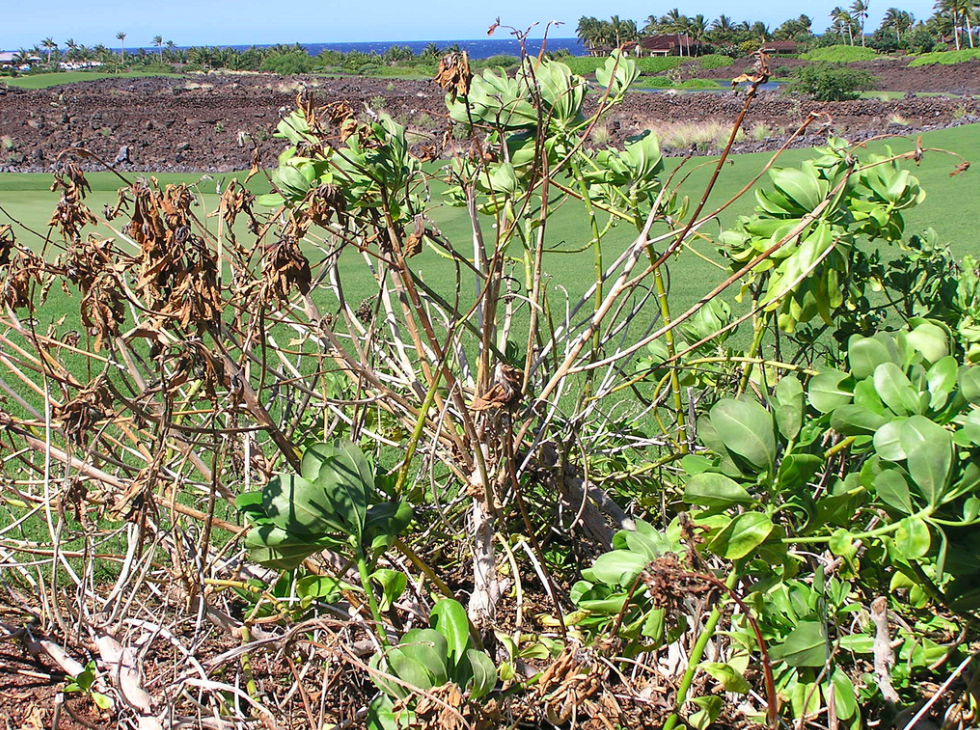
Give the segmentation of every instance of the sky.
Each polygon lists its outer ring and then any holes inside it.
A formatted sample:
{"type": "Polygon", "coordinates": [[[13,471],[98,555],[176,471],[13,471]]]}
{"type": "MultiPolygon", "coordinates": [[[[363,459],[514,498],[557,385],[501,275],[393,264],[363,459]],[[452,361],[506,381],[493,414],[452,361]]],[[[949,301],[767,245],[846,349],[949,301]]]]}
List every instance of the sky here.
{"type": "MultiPolygon", "coordinates": [[[[641,25],[650,14],[661,15],[675,6],[688,15],[702,13],[711,20],[723,12],[737,20],[762,20],[774,27],[787,18],[806,11],[814,20],[814,29],[821,32],[829,22],[829,11],[836,5],[847,5],[849,0],[813,0],[804,4],[768,0],[736,6],[722,0],[669,0],[659,3],[624,0],[605,2],[577,0],[497,0],[486,5],[458,0],[375,0],[368,2],[325,0],[291,0],[277,3],[255,0],[170,0],[154,3],[138,0],[46,0],[42,4],[13,0],[5,3],[0,31],[0,49],[9,50],[33,46],[49,36],[62,45],[70,37],[80,44],[118,47],[116,33],[126,32],[126,48],[149,47],[157,34],[179,46],[413,40],[459,40],[481,38],[498,14],[505,24],[522,28],[551,20],[564,22],[553,37],[574,37],[577,19],[585,14],[604,18],[614,14],[635,20],[641,25]]],[[[923,20],[931,14],[932,0],[887,0],[923,20]]],[[[868,29],[876,28],[887,7],[872,0],[868,29]]]]}

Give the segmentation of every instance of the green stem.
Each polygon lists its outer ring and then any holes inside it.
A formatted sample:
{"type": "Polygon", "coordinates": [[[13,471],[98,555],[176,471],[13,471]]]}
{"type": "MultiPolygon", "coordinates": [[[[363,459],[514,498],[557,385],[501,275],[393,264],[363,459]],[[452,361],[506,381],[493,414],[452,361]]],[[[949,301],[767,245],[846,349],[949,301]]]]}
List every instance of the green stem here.
{"type": "Polygon", "coordinates": [[[357,564],[361,583],[367,597],[368,603],[375,626],[375,632],[383,648],[388,648],[388,643],[381,614],[374,594],[366,559],[363,553],[359,553],[357,559],[357,564]]]}
{"type": "MultiPolygon", "coordinates": [[[[748,385],[753,370],[754,360],[757,357],[765,331],[763,323],[763,318],[755,315],[753,324],[755,332],[748,356],[739,385],[738,394],[744,393],[748,385]]],[[[757,305],[757,301],[753,299],[752,306],[754,310],[757,305]]]]}
{"type": "MultiPolygon", "coordinates": [[[[664,335],[664,340],[668,355],[668,361],[672,361],[676,353],[674,334],[670,327],[671,319],[666,286],[662,275],[660,266],[656,266],[654,273],[654,281],[663,327],[668,328],[664,335]]],[[[669,374],[672,396],[676,413],[676,419],[678,435],[677,442],[680,452],[685,455],[689,450],[687,434],[686,416],[676,367],[672,367],[669,374]]],[[[656,258],[652,250],[648,245],[647,253],[652,265],[656,265],[656,258]]]]}
{"type": "MultiPolygon", "coordinates": [[[[712,611],[692,650],[687,669],[680,685],[677,697],[677,710],[666,721],[663,730],[673,730],[679,720],[679,713],[687,700],[687,696],[708,642],[714,634],[716,627],[723,614],[722,608],[725,603],[721,599],[712,611]]],[[[733,569],[725,583],[726,588],[732,591],[739,578],[738,572],[733,569]]]]}
{"type": "MultiPolygon", "coordinates": [[[[876,529],[851,535],[853,540],[860,540],[878,537],[889,534],[898,530],[904,521],[904,520],[897,522],[888,524],[876,529]]],[[[828,543],[832,538],[832,536],[814,536],[812,537],[790,537],[782,538],[781,542],[785,544],[817,544],[828,543]]],[[[904,519],[926,519],[931,516],[935,509],[934,507],[928,507],[904,519]]]]}

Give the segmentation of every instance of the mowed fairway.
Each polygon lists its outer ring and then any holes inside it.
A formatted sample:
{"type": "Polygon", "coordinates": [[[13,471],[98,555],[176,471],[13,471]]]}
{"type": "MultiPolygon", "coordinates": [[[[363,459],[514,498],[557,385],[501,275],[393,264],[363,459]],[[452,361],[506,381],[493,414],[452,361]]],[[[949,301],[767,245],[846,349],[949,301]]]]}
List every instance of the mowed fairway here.
{"type": "Polygon", "coordinates": [[[159,76],[177,77],[181,74],[140,71],[135,71],[119,73],[107,73],[87,71],[65,71],[63,72],[47,73],[0,79],[0,84],[4,84],[25,89],[40,89],[67,84],[104,79],[121,78],[141,78],[159,76]]]}
{"type": "MultiPolygon", "coordinates": [[[[976,229],[980,195],[976,169],[957,176],[949,175],[961,160],[945,153],[928,151],[920,166],[906,162],[928,193],[925,203],[907,214],[907,232],[914,233],[933,227],[942,241],[950,241],[957,256],[978,252],[976,229]]],[[[0,174],[0,223],[9,222],[5,213],[42,234],[58,197],[49,191],[50,174],[0,174]]],[[[694,244],[705,259],[685,250],[670,263],[671,302],[675,312],[690,305],[724,277],[726,272],[706,259],[721,262],[711,243],[703,241],[694,244]]],[[[574,251],[582,249],[591,236],[581,208],[573,200],[554,214],[547,226],[548,249],[574,251]]],[[[545,269],[574,297],[581,295],[594,279],[593,252],[589,250],[549,257],[545,269]]],[[[723,203],[751,180],[771,157],[767,152],[734,156],[726,166],[709,201],[706,212],[723,203]]],[[[225,186],[232,177],[243,178],[245,173],[224,175],[208,174],[156,174],[159,183],[197,183],[201,202],[199,215],[212,232],[217,229],[217,219],[203,216],[217,207],[217,188],[225,186]]],[[[980,161],[980,124],[922,134],[923,147],[952,150],[967,160],[980,161]]],[[[432,218],[463,252],[470,250],[471,234],[464,210],[441,205],[441,183],[432,181],[432,218]]],[[[355,252],[349,252],[344,269],[346,297],[355,305],[376,292],[376,286],[355,252]]],[[[88,174],[93,191],[87,202],[96,212],[115,201],[121,180],[110,172],[88,174]]],[[[712,158],[695,158],[686,163],[684,172],[692,171],[682,189],[694,207],[713,171],[712,158]]],[[[428,281],[438,282],[455,275],[455,269],[436,253],[426,251],[412,260],[412,267],[428,281]]],[[[606,238],[603,251],[610,262],[636,234],[628,225],[620,225],[606,238]]],[[[722,224],[729,225],[737,215],[751,212],[756,202],[750,193],[734,203],[722,216],[722,224]]],[[[871,152],[884,153],[887,143],[895,153],[914,149],[914,139],[896,138],[868,145],[871,152]]],[[[791,150],[780,159],[780,167],[796,164],[814,155],[812,150],[791,150]]],[[[255,192],[267,192],[267,182],[257,176],[250,185],[255,192]]],[[[19,230],[18,239],[35,247],[42,241],[19,230]]],[[[702,231],[712,237],[721,229],[716,223],[702,231]]],[[[666,160],[667,173],[681,162],[676,158],[666,160]]],[[[485,235],[492,236],[489,220],[485,221],[485,235]]],[[[240,240],[250,240],[242,225],[240,240]]],[[[469,281],[462,288],[468,294],[473,288],[469,281]]],[[[103,235],[114,236],[114,232],[102,229],[103,235]]],[[[51,321],[61,315],[51,310],[51,321]]],[[[140,174],[125,173],[129,180],[140,174]]],[[[762,177],[761,184],[768,184],[768,177],[762,177]]]]}

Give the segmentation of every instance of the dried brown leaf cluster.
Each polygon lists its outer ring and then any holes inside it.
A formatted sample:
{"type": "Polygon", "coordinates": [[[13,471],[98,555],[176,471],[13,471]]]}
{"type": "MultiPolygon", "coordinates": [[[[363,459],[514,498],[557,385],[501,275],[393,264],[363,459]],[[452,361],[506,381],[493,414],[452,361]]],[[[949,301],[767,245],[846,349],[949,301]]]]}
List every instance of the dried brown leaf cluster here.
{"type": "Polygon", "coordinates": [[[468,54],[463,51],[458,53],[449,53],[441,59],[434,81],[455,100],[457,96],[464,96],[468,94],[473,75],[470,68],[468,54]]]}

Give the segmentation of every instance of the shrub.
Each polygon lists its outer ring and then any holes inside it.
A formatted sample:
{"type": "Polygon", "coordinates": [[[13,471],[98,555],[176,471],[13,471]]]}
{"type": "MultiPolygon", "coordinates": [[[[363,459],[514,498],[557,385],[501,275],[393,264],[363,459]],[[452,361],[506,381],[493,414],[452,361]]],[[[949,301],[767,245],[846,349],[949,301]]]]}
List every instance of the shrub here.
{"type": "Polygon", "coordinates": [[[721,89],[723,87],[715,81],[708,79],[703,79],[693,78],[680,82],[677,86],[678,88],[687,89],[721,89]]]}
{"type": "Polygon", "coordinates": [[[710,70],[730,66],[734,62],[732,58],[726,55],[718,54],[711,54],[697,58],[697,64],[704,70],[710,70]]]}
{"type": "Polygon", "coordinates": [[[800,68],[795,72],[798,80],[795,88],[818,101],[839,101],[857,98],[857,92],[874,88],[875,80],[872,75],[864,71],[849,69],[842,65],[823,63],[800,68]]]}
{"type": "Polygon", "coordinates": [[[295,51],[288,53],[271,55],[264,59],[261,65],[260,70],[281,75],[292,75],[312,72],[316,65],[313,58],[304,52],[295,51]]]}
{"type": "Polygon", "coordinates": [[[519,59],[513,56],[504,54],[499,54],[477,62],[471,65],[477,68],[502,68],[506,70],[516,68],[519,64],[519,59]]]}
{"type": "Polygon", "coordinates": [[[980,60],[980,48],[976,48],[970,49],[969,48],[956,51],[944,51],[927,53],[915,59],[909,64],[909,68],[919,67],[936,64],[948,65],[952,65],[965,62],[972,60],[980,60]]]}
{"type": "Polygon", "coordinates": [[[635,87],[646,88],[675,88],[675,82],[669,77],[661,74],[660,76],[646,77],[639,79],[634,84],[635,87]]]}
{"type": "Polygon", "coordinates": [[[816,49],[802,55],[805,60],[838,63],[848,63],[872,60],[877,55],[873,49],[859,46],[835,45],[816,49]]]}
{"type": "MultiPolygon", "coordinates": [[[[642,74],[660,74],[668,70],[677,68],[691,59],[673,56],[674,57],[661,57],[641,58],[635,60],[636,67],[642,74]]],[[[606,59],[593,57],[571,57],[562,60],[573,73],[581,75],[591,74],[605,65],[606,59]]]]}

